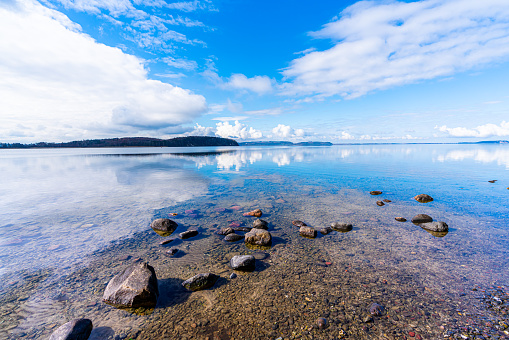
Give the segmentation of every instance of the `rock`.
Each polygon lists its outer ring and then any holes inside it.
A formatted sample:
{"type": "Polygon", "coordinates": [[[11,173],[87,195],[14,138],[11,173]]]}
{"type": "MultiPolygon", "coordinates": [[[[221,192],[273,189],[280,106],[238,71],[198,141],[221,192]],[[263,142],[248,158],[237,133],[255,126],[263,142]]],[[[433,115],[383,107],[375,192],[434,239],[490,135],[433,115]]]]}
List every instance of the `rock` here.
{"type": "Polygon", "coordinates": [[[392,201],[388,199],[383,199],[382,201],[386,203],[391,203],[392,201]]]}
{"type": "Polygon", "coordinates": [[[382,191],[371,191],[370,194],[373,195],[378,195],[382,194],[382,191]]]}
{"type": "Polygon", "coordinates": [[[171,239],[164,240],[159,243],[161,245],[165,245],[170,243],[174,241],[176,239],[174,238],[169,238],[171,239]]]}
{"type": "Polygon", "coordinates": [[[448,225],[444,222],[441,221],[437,222],[431,222],[423,223],[419,225],[420,227],[429,231],[436,232],[448,232],[448,225]]]}
{"type": "Polygon", "coordinates": [[[268,230],[268,222],[264,221],[266,220],[256,219],[253,223],[253,228],[268,230]]]}
{"type": "Polygon", "coordinates": [[[236,273],[231,273],[229,277],[231,278],[229,279],[234,279],[238,276],[237,275],[236,273]]]}
{"type": "Polygon", "coordinates": [[[75,319],[62,325],[53,332],[48,340],[84,340],[88,339],[90,335],[93,328],[92,321],[88,319],[75,319]]]}
{"type": "Polygon", "coordinates": [[[363,318],[363,322],[366,323],[373,322],[373,319],[371,315],[367,315],[363,318]]]}
{"type": "Polygon", "coordinates": [[[144,307],[151,308],[155,307],[159,293],[157,278],[153,267],[144,262],[138,262],[132,264],[111,279],[106,288],[103,295],[103,301],[116,307],[127,308],[133,308],[144,307]]]}
{"type": "Polygon", "coordinates": [[[272,238],[270,233],[268,231],[261,229],[252,229],[251,231],[245,234],[245,243],[248,244],[262,246],[267,246],[271,245],[272,238]]]}
{"type": "Polygon", "coordinates": [[[331,228],[336,231],[343,232],[348,232],[352,230],[353,228],[352,224],[347,223],[343,223],[335,222],[331,224],[331,228]]]}
{"type": "Polygon", "coordinates": [[[238,226],[240,227],[234,227],[233,229],[234,231],[247,232],[251,231],[252,228],[248,227],[244,227],[238,226]]]}
{"type": "Polygon", "coordinates": [[[368,310],[371,315],[380,316],[382,315],[384,308],[384,307],[377,303],[372,303],[368,308],[368,310]]]}
{"type": "Polygon", "coordinates": [[[405,222],[407,221],[406,218],[402,217],[395,217],[395,220],[401,222],[405,222]]]}
{"type": "Polygon", "coordinates": [[[490,183],[494,183],[498,180],[491,180],[487,181],[490,183]]]}
{"type": "Polygon", "coordinates": [[[416,224],[423,223],[432,222],[433,220],[429,215],[423,214],[419,214],[415,216],[414,216],[411,221],[416,224]]]}
{"type": "Polygon", "coordinates": [[[299,220],[295,220],[291,222],[293,223],[292,224],[297,227],[307,226],[307,224],[299,220]]]}
{"type": "Polygon", "coordinates": [[[246,271],[253,271],[255,268],[255,257],[252,255],[236,255],[230,260],[230,264],[231,268],[235,270],[246,271]]]}
{"type": "Polygon", "coordinates": [[[229,226],[229,227],[233,228],[240,227],[241,225],[241,223],[234,221],[232,221],[229,226]]]}
{"type": "Polygon", "coordinates": [[[235,242],[240,240],[244,238],[243,236],[238,234],[232,233],[225,236],[224,240],[228,242],[235,242]]]}
{"type": "Polygon", "coordinates": [[[182,286],[191,291],[197,291],[207,289],[213,286],[217,280],[218,276],[214,274],[210,273],[202,273],[194,276],[188,279],[182,283],[182,286]]]}
{"type": "Polygon", "coordinates": [[[385,205],[383,201],[378,201],[375,203],[379,206],[384,206],[385,205]]]}
{"type": "Polygon", "coordinates": [[[162,236],[168,236],[172,234],[176,229],[178,225],[177,223],[169,219],[164,218],[160,218],[155,220],[151,223],[151,228],[157,233],[162,236]]]}
{"type": "Polygon", "coordinates": [[[258,218],[262,216],[262,211],[259,209],[255,209],[257,210],[254,210],[250,212],[245,213],[242,215],[247,216],[251,216],[258,217],[258,218]]]}
{"type": "Polygon", "coordinates": [[[179,234],[179,235],[181,239],[185,239],[193,237],[199,234],[197,230],[189,230],[184,232],[183,232],[179,234]]]}
{"type": "Polygon", "coordinates": [[[433,201],[433,198],[430,196],[426,194],[420,194],[412,198],[414,198],[414,199],[421,203],[427,203],[433,201]]]}
{"type": "Polygon", "coordinates": [[[300,235],[304,237],[311,238],[316,238],[317,234],[317,232],[314,228],[307,226],[302,226],[299,231],[300,235]]]}
{"type": "Polygon", "coordinates": [[[316,325],[317,325],[319,329],[325,329],[327,326],[327,320],[325,318],[321,317],[316,320],[316,325]]]}
{"type": "Polygon", "coordinates": [[[178,248],[173,247],[171,248],[167,251],[166,252],[167,255],[172,256],[176,255],[179,250],[178,249],[178,248]]]}
{"type": "Polygon", "coordinates": [[[227,235],[235,232],[234,231],[231,227],[224,227],[226,228],[221,228],[219,232],[216,234],[221,235],[227,235]]]}
{"type": "Polygon", "coordinates": [[[331,231],[332,233],[332,228],[330,227],[326,227],[322,228],[319,230],[322,235],[326,235],[330,233],[331,231]]]}

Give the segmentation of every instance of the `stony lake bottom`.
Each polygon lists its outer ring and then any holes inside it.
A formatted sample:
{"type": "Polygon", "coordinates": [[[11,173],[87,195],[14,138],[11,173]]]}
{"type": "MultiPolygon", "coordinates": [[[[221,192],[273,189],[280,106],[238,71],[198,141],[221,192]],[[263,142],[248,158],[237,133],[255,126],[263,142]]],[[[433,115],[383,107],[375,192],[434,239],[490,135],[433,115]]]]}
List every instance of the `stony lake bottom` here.
{"type": "Polygon", "coordinates": [[[507,145],[362,145],[311,148],[122,149],[80,150],[1,150],[0,167],[2,171],[0,207],[0,339],[45,339],[60,325],[74,318],[90,318],[95,326],[90,339],[505,339],[509,339],[509,267],[508,244],[509,150],[507,145]],[[131,263],[141,260],[148,262],[156,270],[160,294],[155,310],[121,310],[103,303],[101,297],[109,280],[131,263]],[[231,225],[251,226],[255,218],[242,215],[259,207],[274,239],[269,249],[248,249],[243,241],[228,243],[216,231],[231,225]],[[353,224],[352,232],[335,232],[312,239],[301,237],[292,220],[300,220],[317,229],[339,221],[353,224]],[[188,293],[180,284],[194,274],[211,272],[221,277],[211,289],[188,293]],[[449,224],[449,233],[438,237],[409,222],[419,212],[449,224]],[[237,254],[254,254],[257,269],[231,277],[230,259],[237,254]],[[169,217],[180,225],[172,236],[162,237],[149,228],[152,219],[169,217]],[[371,316],[368,308],[373,301],[385,307],[381,316],[371,316]],[[191,228],[200,231],[197,237],[182,240],[176,235],[191,228]],[[422,192],[435,198],[426,204],[411,199],[422,192]],[[315,323],[320,316],[328,320],[324,329],[315,323]],[[178,256],[167,256],[169,247],[178,247],[178,256]],[[166,245],[159,244],[170,237],[176,239],[166,245]],[[382,190],[382,195],[370,195],[371,190],[382,190]],[[390,200],[380,207],[375,203],[383,199],[390,200]],[[400,215],[409,221],[395,221],[400,215]]]}

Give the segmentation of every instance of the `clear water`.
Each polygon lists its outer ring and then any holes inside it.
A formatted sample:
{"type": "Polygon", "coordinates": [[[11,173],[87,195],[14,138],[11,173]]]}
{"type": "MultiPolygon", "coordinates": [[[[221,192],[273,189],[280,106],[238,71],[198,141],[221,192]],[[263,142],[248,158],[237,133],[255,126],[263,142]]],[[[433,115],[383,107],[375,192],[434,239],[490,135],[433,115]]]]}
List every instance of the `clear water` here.
{"type": "Polygon", "coordinates": [[[444,330],[426,320],[410,321],[398,328],[375,323],[365,335],[355,322],[348,332],[340,326],[349,322],[348,307],[343,321],[340,307],[331,307],[330,301],[353,293],[357,300],[351,307],[356,316],[374,296],[399,314],[406,308],[404,297],[394,306],[396,291],[405,291],[397,281],[403,276],[412,277],[410,286],[422,292],[411,305],[428,306],[432,315],[448,308],[432,306],[437,296],[460,294],[474,286],[508,285],[509,145],[359,145],[324,147],[67,149],[41,150],[0,150],[0,299],[4,308],[0,313],[1,338],[45,338],[64,320],[74,317],[89,317],[94,321],[94,338],[122,337],[157,338],[153,326],[169,313],[175,320],[191,313],[193,321],[172,327],[174,336],[193,338],[254,338],[341,337],[341,330],[351,338],[373,338],[389,330],[403,334],[406,326],[432,337],[444,330]],[[171,287],[171,280],[183,280],[201,271],[212,271],[224,278],[224,283],[209,291],[187,295],[183,292],[162,296],[156,310],[151,315],[141,316],[117,310],[101,302],[102,291],[110,278],[139,256],[155,267],[160,281],[171,287]],[[253,220],[241,213],[261,208],[276,240],[260,263],[270,268],[229,280],[228,259],[235,254],[249,252],[242,243],[226,244],[215,233],[216,229],[236,222],[249,227],[253,220]],[[288,295],[311,305],[309,316],[291,316],[293,311],[282,302],[275,317],[270,313],[275,307],[253,302],[247,307],[232,293],[237,285],[254,288],[260,282],[269,289],[283,278],[288,286],[277,286],[288,295]],[[150,230],[149,224],[154,218],[167,216],[177,212],[178,233],[191,227],[199,228],[201,237],[187,241],[179,240],[174,244],[185,251],[182,257],[170,260],[159,245],[160,237],[150,230]],[[353,223],[354,231],[345,234],[334,233],[311,240],[302,238],[291,224],[295,218],[318,229],[338,220],[353,223]],[[402,216],[409,220],[417,213],[425,213],[449,225],[451,231],[444,237],[436,237],[409,222],[399,223],[393,217],[402,216]],[[267,317],[260,334],[248,332],[260,326],[231,317],[238,309],[267,317]],[[340,321],[326,333],[306,329],[323,313],[340,321]],[[204,303],[211,314],[229,313],[232,324],[228,326],[208,315],[197,316],[195,303],[204,303]],[[300,292],[302,279],[310,286],[323,281],[337,282],[332,288],[314,288],[314,296],[306,299],[308,291],[300,292]],[[411,198],[422,193],[430,194],[435,200],[425,205],[411,198]],[[365,284],[361,290],[334,291],[345,284],[353,287],[365,284]],[[323,266],[307,267],[323,260],[332,263],[329,270],[323,266]],[[321,294],[329,295],[315,304],[308,301],[321,294]],[[374,282],[371,293],[361,298],[359,293],[368,291],[369,282],[374,282]],[[382,199],[392,200],[380,208],[375,202],[382,199]],[[382,190],[382,196],[370,196],[371,190],[382,190]],[[388,281],[389,287],[381,289],[380,282],[388,281]],[[213,320],[203,326],[200,318],[213,320]]]}

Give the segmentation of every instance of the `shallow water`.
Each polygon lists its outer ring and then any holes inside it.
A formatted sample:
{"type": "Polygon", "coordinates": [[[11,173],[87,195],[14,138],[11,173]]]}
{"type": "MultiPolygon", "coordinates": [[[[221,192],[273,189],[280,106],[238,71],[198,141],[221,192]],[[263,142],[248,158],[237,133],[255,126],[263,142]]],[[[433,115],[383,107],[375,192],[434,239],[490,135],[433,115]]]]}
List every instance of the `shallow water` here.
{"type": "MultiPolygon", "coordinates": [[[[474,336],[461,328],[499,321],[507,316],[494,314],[478,302],[479,293],[495,285],[504,290],[508,282],[508,247],[509,145],[372,145],[356,146],[269,148],[175,148],[8,150],[0,151],[0,297],[0,339],[46,338],[60,324],[75,317],[88,317],[95,323],[92,338],[189,339],[345,338],[352,339],[401,338],[413,332],[425,339],[443,338],[444,334],[474,336]],[[149,315],[136,315],[101,303],[103,288],[114,275],[140,257],[156,269],[161,293],[155,310],[149,315]],[[259,207],[274,239],[271,249],[263,251],[247,249],[243,242],[227,243],[215,231],[236,222],[249,227],[254,219],[242,214],[259,207]],[[149,229],[150,220],[173,213],[179,226],[174,234],[198,227],[199,237],[171,242],[168,248],[158,245],[163,238],[149,229]],[[320,235],[315,239],[302,238],[291,222],[297,218],[318,229],[334,222],[348,222],[354,225],[352,232],[320,235]],[[410,219],[421,212],[450,225],[449,234],[438,238],[410,222],[396,222],[395,217],[410,219]],[[212,289],[187,294],[179,285],[182,281],[200,272],[212,272],[222,277],[212,289]],[[257,255],[257,271],[230,279],[229,259],[234,255],[250,253],[257,255]],[[368,307],[373,301],[385,306],[384,315],[365,323],[368,307]],[[422,192],[431,195],[435,201],[422,205],[411,198],[422,192]],[[171,245],[179,248],[183,254],[175,259],[164,254],[171,245]],[[326,317],[329,326],[323,330],[313,328],[317,317],[326,317]],[[369,195],[371,190],[382,190],[382,196],[369,195]],[[381,199],[391,200],[382,207],[375,204],[381,199]]],[[[504,338],[502,329],[483,336],[504,338]]]]}

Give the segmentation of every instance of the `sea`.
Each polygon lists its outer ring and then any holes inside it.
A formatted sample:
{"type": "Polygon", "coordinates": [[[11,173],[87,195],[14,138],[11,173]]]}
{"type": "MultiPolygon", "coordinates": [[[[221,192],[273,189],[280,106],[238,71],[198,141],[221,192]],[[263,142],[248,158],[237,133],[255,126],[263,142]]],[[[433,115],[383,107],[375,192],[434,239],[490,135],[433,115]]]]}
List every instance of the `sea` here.
{"type": "Polygon", "coordinates": [[[509,144],[377,144],[369,145],[212,147],[176,148],[0,149],[0,339],[47,339],[61,324],[76,318],[89,318],[94,326],[90,339],[509,339],[508,318],[509,306],[509,144]],[[160,288],[156,308],[131,310],[115,308],[103,302],[103,292],[110,279],[135,262],[147,262],[155,269],[160,288]],[[259,208],[272,236],[271,247],[253,249],[241,241],[227,243],[218,232],[224,227],[250,228],[256,218],[245,214],[259,208]],[[185,291],[181,282],[199,273],[212,273],[220,277],[212,288],[195,292],[185,291]],[[447,224],[449,232],[433,233],[411,221],[418,213],[447,224]],[[254,254],[257,268],[251,272],[234,271],[230,266],[232,256],[254,254]],[[156,218],[168,218],[179,224],[173,235],[159,235],[149,227],[156,218]],[[351,231],[323,233],[319,231],[337,222],[352,224],[351,231]],[[317,230],[317,238],[301,237],[296,219],[317,230]],[[181,240],[179,233],[192,229],[199,231],[196,237],[181,240]],[[420,194],[430,195],[434,200],[423,204],[413,198],[420,194]],[[374,302],[382,313],[371,313],[374,302]],[[176,256],[168,253],[171,246],[178,249],[176,256]]]}

